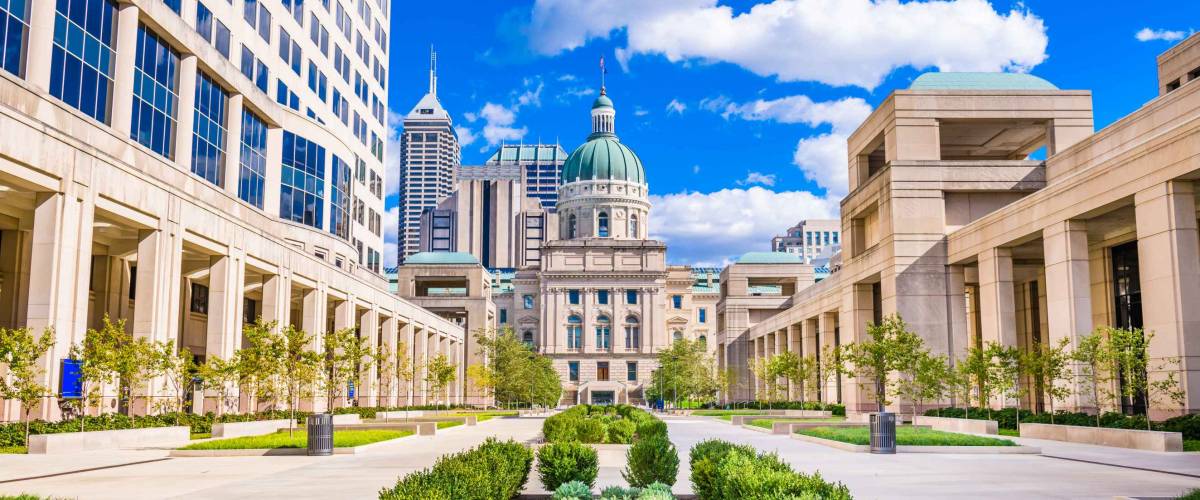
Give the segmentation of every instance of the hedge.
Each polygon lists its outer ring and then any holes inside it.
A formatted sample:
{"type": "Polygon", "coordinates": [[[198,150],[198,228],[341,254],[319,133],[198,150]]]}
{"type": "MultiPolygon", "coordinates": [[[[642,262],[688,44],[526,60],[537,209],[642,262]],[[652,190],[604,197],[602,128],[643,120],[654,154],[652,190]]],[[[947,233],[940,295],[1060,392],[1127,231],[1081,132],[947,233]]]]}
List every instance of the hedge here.
{"type": "Polygon", "coordinates": [[[622,474],[623,478],[632,486],[642,488],[654,483],[661,483],[672,486],[676,481],[678,470],[679,460],[676,448],[668,439],[665,432],[660,435],[656,434],[645,437],[640,436],[626,454],[626,467],[622,474]]]}
{"type": "Polygon", "coordinates": [[[412,473],[399,479],[394,487],[381,490],[378,497],[382,500],[500,500],[514,498],[523,488],[531,468],[534,453],[527,447],[514,441],[501,442],[491,437],[478,447],[460,453],[439,457],[431,468],[412,473]]]}
{"type": "Polygon", "coordinates": [[[751,447],[718,440],[707,440],[695,445],[690,452],[691,480],[695,492],[700,499],[717,499],[734,498],[750,500],[785,498],[807,498],[837,500],[847,500],[852,498],[847,487],[839,483],[831,483],[822,479],[818,472],[811,475],[798,473],[772,453],[759,454],[751,447]]]}
{"type": "Polygon", "coordinates": [[[598,473],[598,452],[589,446],[575,442],[551,443],[538,449],[537,456],[537,468],[540,480],[545,488],[550,491],[554,491],[562,484],[574,481],[581,482],[589,488],[593,487],[598,473]]]}
{"type": "MultiPolygon", "coordinates": [[[[1200,414],[1190,414],[1175,417],[1162,421],[1150,423],[1153,430],[1182,433],[1184,438],[1190,440],[1200,439],[1200,414]]],[[[1100,427],[1142,430],[1147,429],[1146,418],[1141,415],[1126,415],[1116,412],[1106,412],[1100,416],[1100,427]]],[[[1079,412],[1060,411],[1054,413],[1053,424],[1092,427],[1096,426],[1096,415],[1079,412]]],[[[1014,407],[990,411],[990,419],[997,421],[999,428],[1017,430],[1017,411],[1014,407]]],[[[1051,423],[1050,413],[1034,413],[1028,410],[1020,409],[1020,423],[1051,423]]],[[[925,411],[925,416],[938,416],[952,418],[965,418],[967,411],[961,408],[944,408],[925,411]]],[[[989,419],[989,411],[985,408],[970,408],[969,418],[975,420],[989,419]]]]}
{"type": "Polygon", "coordinates": [[[845,406],[841,404],[810,401],[803,402],[793,401],[770,402],[752,401],[731,404],[727,405],[711,404],[703,405],[702,409],[733,409],[780,410],[812,410],[831,411],[834,416],[846,416],[845,406]]]}
{"type": "Polygon", "coordinates": [[[543,438],[547,443],[576,441],[581,443],[598,444],[609,443],[616,444],[630,444],[644,436],[661,434],[665,435],[666,427],[661,421],[643,410],[627,405],[604,406],[584,405],[577,405],[546,419],[543,425],[543,438]]]}

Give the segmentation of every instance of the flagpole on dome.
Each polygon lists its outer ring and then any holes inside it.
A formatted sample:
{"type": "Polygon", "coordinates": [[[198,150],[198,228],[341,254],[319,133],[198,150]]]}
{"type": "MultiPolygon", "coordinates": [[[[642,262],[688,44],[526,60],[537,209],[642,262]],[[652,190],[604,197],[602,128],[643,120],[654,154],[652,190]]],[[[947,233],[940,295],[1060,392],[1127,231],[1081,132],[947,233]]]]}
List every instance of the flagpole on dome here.
{"type": "Polygon", "coordinates": [[[605,80],[605,76],[607,72],[603,55],[601,55],[599,60],[599,64],[601,79],[601,84],[600,95],[606,95],[605,80]]]}

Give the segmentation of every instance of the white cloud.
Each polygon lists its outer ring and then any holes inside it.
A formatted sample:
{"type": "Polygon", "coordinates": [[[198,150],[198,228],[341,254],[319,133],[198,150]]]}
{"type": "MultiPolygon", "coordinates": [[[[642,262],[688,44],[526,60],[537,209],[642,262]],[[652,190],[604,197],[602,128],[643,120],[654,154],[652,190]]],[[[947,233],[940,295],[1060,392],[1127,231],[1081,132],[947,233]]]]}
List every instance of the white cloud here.
{"type": "Polygon", "coordinates": [[[646,110],[639,106],[636,106],[633,112],[634,115],[639,117],[648,115],[649,113],[650,112],[646,110]]]}
{"type": "Polygon", "coordinates": [[[701,170],[701,169],[700,165],[697,164],[692,167],[693,174],[698,174],[701,170]]]}
{"type": "Polygon", "coordinates": [[[664,195],[651,195],[652,209],[650,223],[651,237],[668,242],[671,261],[719,265],[729,259],[750,251],[767,251],[772,237],[805,218],[834,218],[838,212],[838,201],[802,191],[779,192],[756,186],[745,189],[726,189],[709,193],[680,193],[664,195]]]}
{"type": "Polygon", "coordinates": [[[558,77],[557,80],[563,82],[573,82],[579,79],[573,74],[563,74],[558,77]]]}
{"type": "Polygon", "coordinates": [[[891,0],[773,0],[736,15],[730,6],[718,6],[718,0],[609,0],[536,0],[527,31],[533,50],[548,55],[580,47],[590,40],[607,38],[620,31],[626,35],[626,46],[614,49],[619,63],[625,67],[632,56],[640,54],[662,55],[672,62],[730,62],[762,76],[774,76],[783,81],[816,81],[836,86],[851,85],[872,89],[896,68],[910,66],[918,68],[937,67],[944,71],[1026,71],[1045,60],[1048,41],[1043,20],[1022,7],[999,13],[985,0],[906,2],[891,0]]]}
{"type": "Polygon", "coordinates": [[[763,174],[765,173],[751,171],[747,173],[747,178],[737,181],[737,185],[752,185],[759,184],[770,187],[775,185],[776,181],[776,174],[763,174]]]}
{"type": "Polygon", "coordinates": [[[668,115],[673,113],[677,114],[681,114],[687,109],[687,105],[681,102],[676,99],[672,99],[665,107],[668,115]]]}
{"type": "Polygon", "coordinates": [[[1175,30],[1153,29],[1147,27],[1140,30],[1135,34],[1135,38],[1139,41],[1143,42],[1154,41],[1178,41],[1188,36],[1188,32],[1175,30]]]}
{"type": "Polygon", "coordinates": [[[830,132],[799,139],[793,154],[793,163],[802,169],[807,178],[817,183],[831,195],[840,196],[848,191],[847,152],[846,139],[872,111],[871,106],[860,98],[845,98],[834,101],[815,102],[803,94],[770,100],[760,99],[743,103],[733,102],[724,97],[706,99],[701,102],[701,108],[720,114],[727,119],[735,118],[752,121],[771,121],[790,124],[803,124],[813,128],[829,125],[830,132]]]}
{"type": "Polygon", "coordinates": [[[480,136],[470,128],[465,126],[455,126],[454,129],[458,137],[458,140],[460,147],[464,148],[475,142],[480,136]]]}
{"type": "Polygon", "coordinates": [[[388,121],[389,128],[385,153],[384,175],[385,179],[385,197],[394,195],[399,193],[400,180],[401,138],[403,130],[402,123],[404,116],[389,110],[388,121]]]}
{"type": "Polygon", "coordinates": [[[528,105],[532,105],[538,108],[541,104],[540,95],[544,87],[544,82],[539,81],[535,90],[530,88],[532,81],[528,78],[524,80],[525,90],[516,97],[515,101],[518,108],[528,105]]]}
{"type": "Polygon", "coordinates": [[[497,145],[506,141],[521,141],[528,132],[527,127],[513,127],[516,119],[516,107],[510,108],[495,103],[487,102],[479,113],[479,118],[486,122],[480,133],[487,143],[485,148],[497,145]]]}
{"type": "Polygon", "coordinates": [[[557,97],[560,102],[566,103],[576,99],[593,95],[597,92],[595,89],[588,87],[572,87],[565,90],[557,97]]]}
{"type": "Polygon", "coordinates": [[[383,217],[384,254],[383,259],[384,267],[392,267],[397,264],[398,246],[398,237],[399,207],[397,206],[387,210],[383,217]]]}

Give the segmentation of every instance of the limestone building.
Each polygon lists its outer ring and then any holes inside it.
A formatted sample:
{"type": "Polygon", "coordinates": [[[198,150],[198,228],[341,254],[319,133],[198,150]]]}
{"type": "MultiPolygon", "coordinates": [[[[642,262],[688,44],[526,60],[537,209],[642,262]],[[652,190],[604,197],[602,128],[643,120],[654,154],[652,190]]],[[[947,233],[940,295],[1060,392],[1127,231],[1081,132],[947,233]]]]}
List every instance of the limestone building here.
{"type": "MultiPolygon", "coordinates": [[[[728,323],[719,338],[726,365],[731,367],[738,340],[746,337],[758,357],[789,349],[811,354],[821,345],[851,342],[864,337],[866,324],[888,314],[899,313],[934,351],[960,358],[967,347],[988,341],[1027,349],[1037,342],[1075,341],[1098,326],[1139,327],[1154,334],[1150,346],[1151,366],[1177,360],[1186,400],[1183,406],[1160,401],[1150,408],[1153,417],[1200,410],[1200,309],[1200,242],[1197,235],[1196,179],[1200,177],[1200,112],[1200,35],[1193,35],[1158,57],[1160,95],[1101,131],[1093,131],[1091,94],[1086,91],[1062,90],[1039,78],[1022,74],[930,73],[917,78],[908,89],[893,91],[849,138],[849,194],[841,201],[843,245],[841,269],[813,286],[797,291],[786,311],[750,324],[744,333],[728,323]]],[[[827,400],[841,399],[852,412],[873,409],[857,385],[847,381],[812,394],[827,400]]],[[[1043,408],[1047,403],[1033,390],[1024,407],[1043,408]]],[[[1068,407],[1089,410],[1089,398],[1068,400],[1068,407]]],[[[1145,401],[1134,400],[1133,407],[1105,408],[1140,412],[1145,401]]],[[[1152,381],[1166,374],[1151,370],[1152,381]]]]}
{"type": "Polygon", "coordinates": [[[839,220],[811,219],[801,221],[797,225],[790,228],[782,235],[772,238],[770,251],[800,254],[806,263],[812,263],[816,259],[827,259],[840,249],[841,224],[839,220]]]}
{"type": "MultiPolygon", "coordinates": [[[[382,268],[383,146],[386,122],[389,1],[288,2],[193,0],[40,0],[5,4],[0,11],[8,26],[0,69],[0,297],[0,327],[53,328],[57,344],[42,361],[43,383],[58,394],[62,360],[105,315],[124,321],[134,336],[173,343],[191,352],[198,361],[230,357],[242,344],[242,324],[258,318],[299,327],[314,335],[314,349],[331,329],[354,328],[374,346],[411,346],[404,354],[419,361],[439,353],[461,363],[463,328],[388,292],[382,268]]],[[[459,400],[460,387],[443,394],[406,393],[394,383],[383,393],[373,368],[358,391],[360,405],[459,400]]],[[[60,414],[59,399],[48,396],[33,416],[55,420],[60,414]]],[[[149,395],[145,407],[170,396],[153,384],[132,390],[149,395]]],[[[231,411],[254,409],[247,397],[238,408],[222,408],[210,397],[196,409],[231,411]]],[[[17,418],[15,403],[1,403],[0,421],[17,418]]],[[[105,411],[112,411],[112,390],[105,394],[105,411]]],[[[318,398],[304,404],[319,409],[327,403],[318,398]]]]}

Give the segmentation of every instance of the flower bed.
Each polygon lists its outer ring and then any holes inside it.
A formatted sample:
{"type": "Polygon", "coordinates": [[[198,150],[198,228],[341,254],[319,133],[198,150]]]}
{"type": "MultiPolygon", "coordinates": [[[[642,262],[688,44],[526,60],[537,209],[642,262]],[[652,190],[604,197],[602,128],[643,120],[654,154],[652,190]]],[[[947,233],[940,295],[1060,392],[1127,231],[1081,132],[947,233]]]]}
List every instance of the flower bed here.
{"type": "Polygon", "coordinates": [[[775,454],[760,454],[752,447],[719,440],[708,440],[697,444],[690,450],[691,480],[694,491],[700,499],[755,498],[816,498],[828,500],[847,500],[852,498],[847,487],[839,483],[826,482],[817,472],[810,475],[796,472],[775,454]]]}
{"type": "Polygon", "coordinates": [[[489,438],[485,443],[476,448],[459,453],[440,457],[431,468],[410,474],[400,479],[394,487],[381,490],[378,497],[382,500],[485,500],[513,498],[520,492],[527,480],[533,459],[533,453],[528,447],[513,441],[502,442],[489,438]]]}

